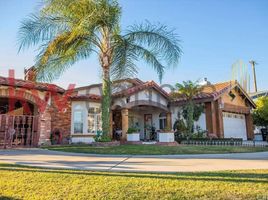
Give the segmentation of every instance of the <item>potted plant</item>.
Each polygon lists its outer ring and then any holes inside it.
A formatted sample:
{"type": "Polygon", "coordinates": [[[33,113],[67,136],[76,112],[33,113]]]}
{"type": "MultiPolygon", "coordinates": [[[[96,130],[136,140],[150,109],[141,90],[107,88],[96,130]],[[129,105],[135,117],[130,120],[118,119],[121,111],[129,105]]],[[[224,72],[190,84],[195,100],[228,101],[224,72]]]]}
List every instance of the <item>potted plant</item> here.
{"type": "Polygon", "coordinates": [[[174,142],[174,131],[173,131],[170,129],[166,128],[164,129],[159,132],[159,136],[158,139],[159,137],[159,142],[174,142]]]}
{"type": "Polygon", "coordinates": [[[140,141],[140,136],[139,129],[135,127],[130,127],[129,129],[128,127],[127,136],[127,141],[134,142],[140,141]]]}

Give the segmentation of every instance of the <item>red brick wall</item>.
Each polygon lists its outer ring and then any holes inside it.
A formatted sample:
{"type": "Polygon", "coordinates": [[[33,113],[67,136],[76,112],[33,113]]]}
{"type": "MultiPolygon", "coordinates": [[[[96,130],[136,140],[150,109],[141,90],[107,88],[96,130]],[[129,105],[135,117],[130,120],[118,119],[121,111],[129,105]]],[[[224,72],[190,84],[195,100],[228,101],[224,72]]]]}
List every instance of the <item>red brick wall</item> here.
{"type": "Polygon", "coordinates": [[[62,135],[63,139],[62,141],[63,143],[67,143],[67,139],[69,138],[71,130],[71,102],[70,100],[66,101],[63,100],[61,104],[61,108],[59,109],[57,105],[55,105],[55,100],[52,100],[52,104],[50,108],[51,118],[51,132],[59,131],[62,135]]]}

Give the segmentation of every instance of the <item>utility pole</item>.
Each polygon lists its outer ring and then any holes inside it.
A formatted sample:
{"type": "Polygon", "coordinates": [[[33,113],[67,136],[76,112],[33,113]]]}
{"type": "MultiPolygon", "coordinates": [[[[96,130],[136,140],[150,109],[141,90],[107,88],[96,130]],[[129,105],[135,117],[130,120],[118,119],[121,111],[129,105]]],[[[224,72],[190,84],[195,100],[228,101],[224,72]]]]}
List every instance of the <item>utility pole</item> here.
{"type": "Polygon", "coordinates": [[[254,90],[254,92],[257,92],[257,85],[256,74],[255,65],[259,64],[255,61],[253,60],[252,60],[248,62],[252,65],[253,75],[254,90]]]}

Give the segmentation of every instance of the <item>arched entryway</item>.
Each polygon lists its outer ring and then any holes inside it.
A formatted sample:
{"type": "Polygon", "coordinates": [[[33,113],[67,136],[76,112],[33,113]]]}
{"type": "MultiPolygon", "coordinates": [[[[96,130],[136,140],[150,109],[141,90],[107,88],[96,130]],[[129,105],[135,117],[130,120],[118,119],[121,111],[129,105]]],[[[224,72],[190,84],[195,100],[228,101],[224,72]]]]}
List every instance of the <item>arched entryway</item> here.
{"type": "Polygon", "coordinates": [[[26,92],[22,94],[19,90],[15,90],[13,93],[6,89],[0,89],[0,148],[21,147],[26,147],[37,146],[39,141],[39,128],[40,124],[38,108],[39,108],[37,103],[38,99],[33,97],[33,96],[26,92]]]}

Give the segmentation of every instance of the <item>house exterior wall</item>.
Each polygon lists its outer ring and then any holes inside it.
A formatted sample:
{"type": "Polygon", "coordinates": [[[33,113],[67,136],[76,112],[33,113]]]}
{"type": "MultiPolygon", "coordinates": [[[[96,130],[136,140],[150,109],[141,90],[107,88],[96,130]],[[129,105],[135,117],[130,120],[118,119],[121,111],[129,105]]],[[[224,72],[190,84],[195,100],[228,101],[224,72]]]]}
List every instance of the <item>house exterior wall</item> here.
{"type": "Polygon", "coordinates": [[[246,108],[246,105],[245,101],[241,96],[236,90],[232,89],[231,91],[235,96],[235,97],[232,101],[232,98],[230,97],[228,93],[224,93],[221,98],[222,98],[222,102],[226,104],[237,105],[241,106],[245,106],[246,108]]]}
{"type": "Polygon", "coordinates": [[[101,95],[101,88],[96,86],[97,87],[94,87],[86,89],[80,90],[78,91],[78,95],[84,95],[88,94],[101,95]]]}
{"type": "Polygon", "coordinates": [[[124,107],[126,107],[128,103],[133,103],[137,102],[137,105],[139,101],[145,101],[150,102],[150,101],[154,103],[158,103],[163,106],[166,107],[167,107],[168,103],[169,103],[167,99],[166,99],[161,95],[154,90],[143,90],[145,91],[136,92],[138,93],[129,96],[128,99],[129,99],[127,102],[127,97],[123,97],[114,99],[113,102],[113,107],[119,106],[123,108],[124,107]]]}
{"type": "MultiPolygon", "coordinates": [[[[171,115],[171,127],[173,128],[175,122],[178,118],[178,112],[182,113],[182,108],[183,110],[182,106],[172,106],[170,107],[171,115]]],[[[195,132],[196,130],[196,126],[198,126],[202,129],[200,130],[207,130],[206,121],[206,117],[205,110],[203,114],[202,112],[199,118],[197,122],[196,120],[194,123],[195,132]]]]}
{"type": "Polygon", "coordinates": [[[100,108],[101,104],[96,102],[84,101],[74,101],[72,102],[71,103],[71,124],[70,128],[71,130],[71,134],[72,142],[76,142],[81,141],[79,142],[88,141],[85,143],[88,143],[93,140],[93,136],[97,134],[89,133],[88,130],[88,110],[90,107],[99,108],[100,108]],[[83,119],[83,131],[80,133],[74,133],[74,112],[76,112],[77,111],[82,111],[83,119]],[[87,137],[92,138],[90,139],[84,139],[87,137]]]}

